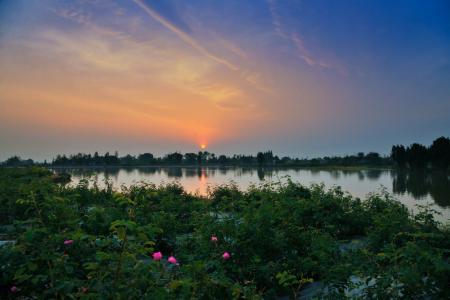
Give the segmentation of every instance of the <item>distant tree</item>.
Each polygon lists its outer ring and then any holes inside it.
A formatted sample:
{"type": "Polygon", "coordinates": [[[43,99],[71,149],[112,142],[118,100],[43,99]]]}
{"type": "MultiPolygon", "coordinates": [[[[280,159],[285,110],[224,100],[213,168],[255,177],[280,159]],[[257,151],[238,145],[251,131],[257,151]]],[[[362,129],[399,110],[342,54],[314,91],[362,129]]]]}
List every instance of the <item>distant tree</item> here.
{"type": "Polygon", "coordinates": [[[218,159],[214,153],[211,153],[208,159],[208,163],[213,164],[217,163],[218,159]]]}
{"type": "Polygon", "coordinates": [[[380,153],[372,152],[368,152],[370,153],[366,154],[365,158],[369,164],[378,164],[380,162],[381,158],[379,154],[380,153]]]}
{"type": "Polygon", "coordinates": [[[446,169],[449,167],[450,163],[450,138],[440,137],[438,139],[434,140],[432,144],[429,149],[429,158],[431,162],[433,167],[446,169]]]}
{"type": "Polygon", "coordinates": [[[258,165],[263,165],[265,160],[265,156],[262,152],[258,152],[257,155],[257,161],[258,165]]]}
{"type": "Polygon", "coordinates": [[[177,164],[182,162],[183,156],[181,153],[175,152],[173,153],[167,154],[164,160],[166,162],[173,163],[177,164]]]}
{"type": "Polygon", "coordinates": [[[406,155],[408,164],[409,163],[410,167],[421,168],[425,167],[427,160],[427,156],[428,152],[426,147],[420,144],[416,143],[414,143],[406,149],[406,155]]]}
{"type": "Polygon", "coordinates": [[[126,166],[130,166],[135,165],[137,160],[136,159],[135,157],[129,154],[125,156],[120,158],[120,164],[126,166]]]}
{"type": "Polygon", "coordinates": [[[290,157],[286,156],[285,156],[281,158],[281,163],[286,165],[292,163],[292,159],[290,157]]]}
{"type": "Polygon", "coordinates": [[[221,164],[226,164],[228,162],[228,158],[224,155],[220,155],[218,158],[218,163],[221,164]]]}
{"type": "Polygon", "coordinates": [[[195,153],[185,153],[184,158],[185,162],[189,164],[193,164],[197,163],[198,155],[195,153]]]}
{"type": "Polygon", "coordinates": [[[96,165],[100,163],[100,160],[98,152],[96,151],[94,154],[93,160],[93,164],[96,165]]]}
{"type": "Polygon", "coordinates": [[[119,165],[119,160],[117,155],[119,154],[115,153],[114,155],[110,155],[110,153],[108,152],[106,152],[103,160],[103,164],[108,165],[119,165]]]}
{"type": "Polygon", "coordinates": [[[148,165],[153,163],[154,162],[154,158],[153,154],[149,153],[143,153],[138,156],[138,163],[144,165],[148,165]]]}
{"type": "Polygon", "coordinates": [[[34,161],[31,159],[25,159],[27,160],[23,160],[22,163],[23,165],[30,166],[34,165],[34,161]]]}
{"type": "Polygon", "coordinates": [[[8,166],[17,166],[21,165],[21,161],[22,162],[20,157],[18,156],[13,156],[9,158],[5,161],[5,165],[8,166]]]}
{"type": "MultiPolygon", "coordinates": [[[[268,150],[270,151],[262,152],[258,152],[256,158],[256,163],[257,161],[258,165],[267,164],[273,164],[274,162],[274,160],[279,160],[279,158],[278,157],[274,157],[272,151],[268,150]]],[[[248,159],[251,160],[251,157],[248,159]]]]}
{"type": "Polygon", "coordinates": [[[391,157],[394,162],[396,162],[399,167],[405,167],[407,161],[406,150],[404,146],[402,145],[393,145],[391,151],[391,157]]]}
{"type": "Polygon", "coordinates": [[[199,151],[197,155],[197,160],[198,164],[200,164],[208,162],[208,160],[212,158],[212,154],[210,152],[206,151],[199,151]]]}

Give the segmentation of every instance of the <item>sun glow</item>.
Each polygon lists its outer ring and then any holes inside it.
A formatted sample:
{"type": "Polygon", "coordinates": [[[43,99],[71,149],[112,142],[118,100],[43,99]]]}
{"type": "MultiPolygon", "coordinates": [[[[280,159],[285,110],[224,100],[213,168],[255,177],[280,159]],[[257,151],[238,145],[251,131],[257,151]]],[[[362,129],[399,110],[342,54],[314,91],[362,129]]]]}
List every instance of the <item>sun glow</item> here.
{"type": "Polygon", "coordinates": [[[207,146],[205,143],[204,143],[200,144],[200,146],[201,150],[205,150],[207,146]]]}

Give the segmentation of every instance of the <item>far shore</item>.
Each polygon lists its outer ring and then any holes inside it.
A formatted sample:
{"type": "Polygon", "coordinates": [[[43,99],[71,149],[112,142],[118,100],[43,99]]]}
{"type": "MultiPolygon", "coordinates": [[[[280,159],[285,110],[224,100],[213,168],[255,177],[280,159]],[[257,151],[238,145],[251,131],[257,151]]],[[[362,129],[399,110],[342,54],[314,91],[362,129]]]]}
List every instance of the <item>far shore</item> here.
{"type": "Polygon", "coordinates": [[[393,166],[370,166],[366,165],[356,166],[341,166],[337,165],[323,166],[302,166],[296,165],[274,166],[243,165],[221,165],[217,164],[209,165],[196,165],[192,164],[186,165],[169,165],[160,164],[156,165],[136,165],[134,166],[116,165],[92,166],[82,165],[52,166],[52,165],[43,166],[50,169],[117,169],[152,168],[233,168],[256,169],[308,169],[331,170],[344,170],[355,171],[371,169],[374,170],[396,170],[397,168],[393,166]]]}

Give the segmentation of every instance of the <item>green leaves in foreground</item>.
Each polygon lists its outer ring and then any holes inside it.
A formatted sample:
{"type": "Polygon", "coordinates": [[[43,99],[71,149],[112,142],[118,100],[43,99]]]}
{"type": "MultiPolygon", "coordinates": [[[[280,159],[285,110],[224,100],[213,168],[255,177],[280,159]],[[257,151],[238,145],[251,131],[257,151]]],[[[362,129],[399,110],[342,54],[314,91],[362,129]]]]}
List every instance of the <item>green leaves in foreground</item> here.
{"type": "Polygon", "coordinates": [[[1,213],[0,240],[9,240],[0,246],[0,298],[148,299],[275,299],[279,297],[353,298],[374,299],[442,299],[449,298],[450,266],[450,229],[436,222],[430,209],[424,206],[419,214],[412,216],[404,206],[385,193],[375,194],[362,201],[342,192],[338,187],[327,191],[322,185],[305,187],[290,181],[283,185],[265,185],[241,191],[232,185],[221,186],[211,190],[208,198],[187,194],[176,184],[163,185],[137,184],[115,192],[110,185],[105,190],[84,182],[75,187],[64,186],[51,181],[51,173],[41,169],[0,169],[0,201],[1,213]]]}

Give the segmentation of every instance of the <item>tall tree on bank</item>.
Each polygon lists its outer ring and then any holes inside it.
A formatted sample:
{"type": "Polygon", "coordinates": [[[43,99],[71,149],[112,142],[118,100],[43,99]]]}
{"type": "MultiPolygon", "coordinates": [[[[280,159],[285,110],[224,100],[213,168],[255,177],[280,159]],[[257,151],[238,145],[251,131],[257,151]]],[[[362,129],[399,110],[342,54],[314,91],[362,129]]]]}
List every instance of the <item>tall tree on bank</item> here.
{"type": "Polygon", "coordinates": [[[426,166],[427,161],[428,149],[423,145],[416,143],[414,143],[406,149],[406,155],[408,163],[410,167],[417,168],[422,168],[426,166]]]}
{"type": "Polygon", "coordinates": [[[440,137],[433,142],[429,149],[429,158],[431,162],[433,167],[446,169],[449,167],[450,163],[450,138],[440,137]]]}
{"type": "Polygon", "coordinates": [[[402,145],[394,145],[393,147],[392,145],[391,156],[392,160],[401,168],[404,168],[406,165],[407,159],[406,154],[406,150],[404,146],[402,145]]]}

